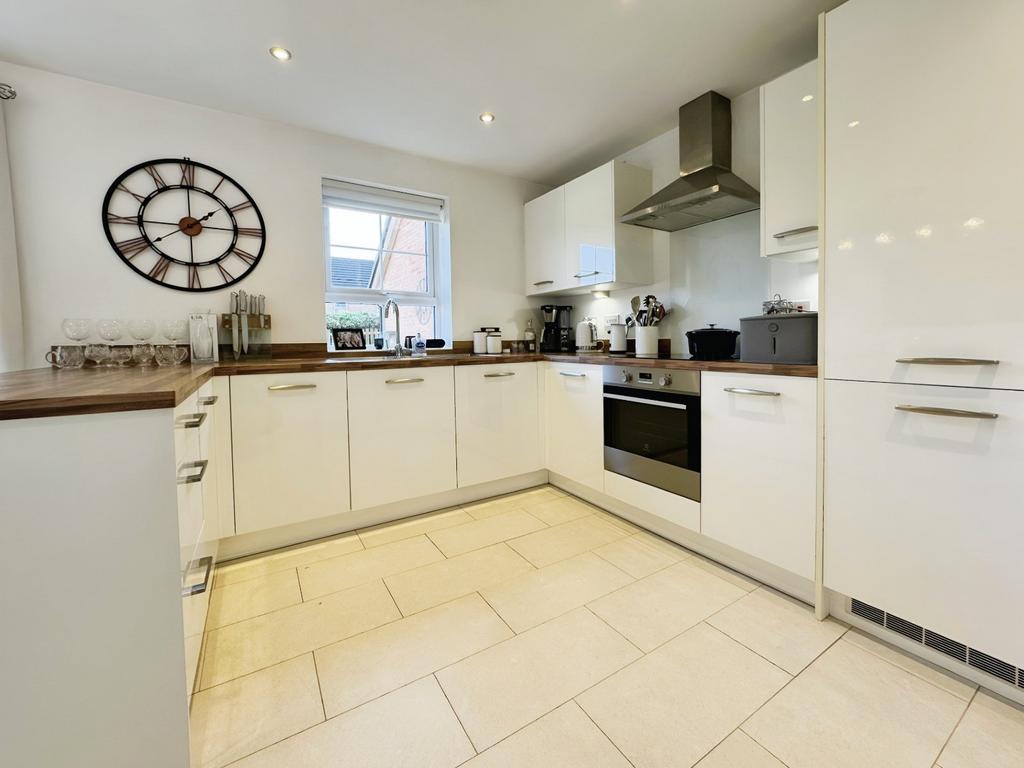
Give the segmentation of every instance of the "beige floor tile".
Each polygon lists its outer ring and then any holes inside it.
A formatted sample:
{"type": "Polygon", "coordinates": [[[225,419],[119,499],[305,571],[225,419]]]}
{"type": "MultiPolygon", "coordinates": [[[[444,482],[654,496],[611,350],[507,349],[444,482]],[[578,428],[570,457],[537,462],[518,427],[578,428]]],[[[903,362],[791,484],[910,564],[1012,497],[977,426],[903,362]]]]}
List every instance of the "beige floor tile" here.
{"type": "Polygon", "coordinates": [[[949,692],[965,700],[970,700],[978,687],[974,683],[923,660],[856,629],[852,629],[844,636],[845,640],[949,692]]]}
{"type": "Polygon", "coordinates": [[[420,535],[469,522],[473,519],[464,510],[455,508],[412,517],[358,530],[358,534],[364,546],[369,548],[420,535]]]}
{"type": "Polygon", "coordinates": [[[536,505],[563,497],[565,494],[549,486],[544,486],[464,505],[463,508],[468,514],[476,519],[482,519],[514,509],[528,509],[536,505]]]}
{"type": "Polygon", "coordinates": [[[270,573],[240,582],[213,589],[210,600],[206,627],[207,631],[295,604],[302,601],[297,574],[294,568],[270,573]]]}
{"type": "Polygon", "coordinates": [[[796,675],[823,652],[846,631],[846,626],[832,619],[817,621],[811,607],[761,587],[708,618],[707,622],[765,658],[781,667],[791,674],[796,675]]]}
{"type": "Polygon", "coordinates": [[[640,533],[643,529],[625,519],[604,510],[594,508],[594,513],[598,518],[630,534],[640,533]]]}
{"type": "Polygon", "coordinates": [[[627,534],[621,529],[591,515],[527,535],[509,542],[510,546],[537,567],[543,567],[599,547],[623,537],[627,534]]]}
{"type": "Polygon", "coordinates": [[[276,744],[236,764],[233,768],[452,768],[473,757],[474,751],[432,675],[276,744]]]}
{"type": "Polygon", "coordinates": [[[385,580],[398,606],[405,616],[446,602],[532,570],[532,566],[504,543],[488,547],[392,576],[385,580]]]}
{"type": "Polygon", "coordinates": [[[538,518],[548,525],[552,526],[590,515],[595,513],[595,508],[577,499],[565,496],[557,498],[534,505],[529,508],[529,513],[538,518]]]}
{"type": "Polygon", "coordinates": [[[631,768],[630,764],[575,703],[570,701],[497,744],[465,764],[462,768],[526,768],[531,766],[539,768],[631,768]]]}
{"type": "Polygon", "coordinates": [[[298,571],[303,597],[307,601],[321,596],[444,559],[443,555],[426,536],[417,536],[301,567],[298,571]]]}
{"type": "Polygon", "coordinates": [[[307,654],[193,695],[190,718],[192,768],[212,768],[225,765],[323,721],[324,717],[312,654],[307,654]]]}
{"type": "Polygon", "coordinates": [[[692,564],[727,581],[732,584],[748,592],[752,591],[760,586],[758,582],[718,563],[714,561],[696,554],[694,554],[691,560],[692,564]]]}
{"type": "Polygon", "coordinates": [[[355,532],[330,539],[324,539],[290,548],[279,550],[252,558],[230,562],[218,567],[215,579],[215,586],[224,586],[274,572],[294,568],[321,560],[355,552],[364,548],[355,532]]]}
{"type": "Polygon", "coordinates": [[[685,560],[588,604],[593,611],[643,650],[647,652],[691,627],[744,595],[743,590],[693,565],[691,560],[685,560]]]}
{"type": "Polygon", "coordinates": [[[429,533],[429,537],[446,557],[452,557],[527,534],[547,527],[545,523],[524,510],[514,509],[479,520],[472,520],[464,524],[429,533]]]}
{"type": "Polygon", "coordinates": [[[511,637],[513,633],[479,595],[473,594],[338,642],[316,651],[316,663],[327,716],[331,717],[362,704],[511,637]]]}
{"type": "Polygon", "coordinates": [[[737,730],[733,733],[697,764],[694,768],[786,768],[786,766],[769,753],[741,730],[737,730]]]}
{"type": "Polygon", "coordinates": [[[632,582],[631,577],[608,562],[591,553],[580,555],[522,575],[481,590],[483,597],[517,633],[574,609],[632,582]]]}
{"type": "Polygon", "coordinates": [[[400,618],[400,614],[383,583],[379,580],[315,600],[302,603],[214,630],[207,634],[205,656],[202,672],[202,688],[207,688],[305,653],[400,618]]]}
{"type": "Polygon", "coordinates": [[[941,755],[938,761],[942,768],[1019,768],[1024,765],[1024,709],[982,689],[974,699],[941,755]]]}
{"type": "Polygon", "coordinates": [[[635,578],[643,578],[690,556],[688,553],[665,542],[660,545],[652,542],[656,537],[643,534],[637,534],[618,540],[594,550],[595,553],[635,578]]]}
{"type": "Polygon", "coordinates": [[[603,731],[637,768],[672,768],[691,765],[709,751],[790,680],[790,676],[718,631],[702,623],[579,696],[577,701],[603,731]]]}
{"type": "Polygon", "coordinates": [[[637,649],[583,607],[470,657],[437,673],[437,677],[467,732],[479,751],[487,748],[563,703],[640,656],[637,649]]]}
{"type": "Polygon", "coordinates": [[[849,642],[842,638],[742,726],[744,731],[791,768],[900,768],[931,766],[967,705],[965,701],[849,642]]]}

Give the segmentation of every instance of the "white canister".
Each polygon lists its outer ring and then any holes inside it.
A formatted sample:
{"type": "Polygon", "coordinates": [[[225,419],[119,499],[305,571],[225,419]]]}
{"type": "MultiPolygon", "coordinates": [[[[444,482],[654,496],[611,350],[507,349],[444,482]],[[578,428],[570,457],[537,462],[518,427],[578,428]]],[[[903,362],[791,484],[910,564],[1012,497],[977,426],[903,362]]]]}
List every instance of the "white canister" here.
{"type": "Polygon", "coordinates": [[[649,357],[653,358],[658,356],[659,327],[655,326],[637,326],[635,330],[635,352],[638,357],[649,357]]]}
{"type": "Polygon", "coordinates": [[[627,328],[625,324],[621,323],[614,323],[610,325],[610,352],[615,353],[623,353],[627,351],[627,343],[626,338],[627,328]]]}
{"type": "Polygon", "coordinates": [[[487,333],[483,331],[475,331],[473,334],[473,354],[484,354],[487,350],[487,333]]]}
{"type": "Polygon", "coordinates": [[[502,354],[502,338],[501,334],[495,334],[494,333],[486,335],[486,350],[487,354],[502,354]]]}

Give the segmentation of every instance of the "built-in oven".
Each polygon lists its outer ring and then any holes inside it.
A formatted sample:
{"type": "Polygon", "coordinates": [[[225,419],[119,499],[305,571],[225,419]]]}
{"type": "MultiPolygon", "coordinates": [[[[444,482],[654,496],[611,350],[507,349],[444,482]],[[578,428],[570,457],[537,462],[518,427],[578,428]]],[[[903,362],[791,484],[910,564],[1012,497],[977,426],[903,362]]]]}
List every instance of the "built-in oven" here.
{"type": "Polygon", "coordinates": [[[700,501],[700,372],[624,366],[605,366],[603,390],[604,438],[604,465],[607,470],[694,500],[700,501]]]}

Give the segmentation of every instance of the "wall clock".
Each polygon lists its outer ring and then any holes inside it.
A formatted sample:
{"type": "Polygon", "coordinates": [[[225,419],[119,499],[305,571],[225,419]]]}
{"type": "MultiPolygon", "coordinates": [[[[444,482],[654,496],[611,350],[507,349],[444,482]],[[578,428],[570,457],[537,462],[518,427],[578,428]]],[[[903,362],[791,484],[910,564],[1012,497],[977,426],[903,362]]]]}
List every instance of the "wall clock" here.
{"type": "Polygon", "coordinates": [[[150,281],[176,290],[201,292],[220,289],[238,282],[255,268],[263,254],[265,245],[265,224],[256,203],[243,187],[228,175],[210,166],[184,158],[168,158],[148,161],[129,168],[116,178],[106,193],[103,203],[103,223],[107,239],[120,258],[133,270],[150,281]]]}

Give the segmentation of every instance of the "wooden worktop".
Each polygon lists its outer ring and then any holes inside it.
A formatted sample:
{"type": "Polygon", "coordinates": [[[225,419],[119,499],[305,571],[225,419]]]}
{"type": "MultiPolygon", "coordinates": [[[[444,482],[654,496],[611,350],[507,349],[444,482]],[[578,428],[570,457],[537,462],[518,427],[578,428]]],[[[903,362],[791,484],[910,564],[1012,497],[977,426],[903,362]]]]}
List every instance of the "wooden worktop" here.
{"type": "Polygon", "coordinates": [[[167,408],[174,408],[214,375],[234,375],[312,372],[465,365],[503,364],[542,361],[623,365],[688,370],[699,370],[810,377],[817,377],[817,365],[782,365],[720,361],[620,358],[602,354],[560,355],[536,354],[509,354],[498,356],[480,356],[452,353],[438,353],[419,358],[307,356],[148,368],[86,368],[75,370],[40,368],[0,374],[0,420],[167,408]]]}

